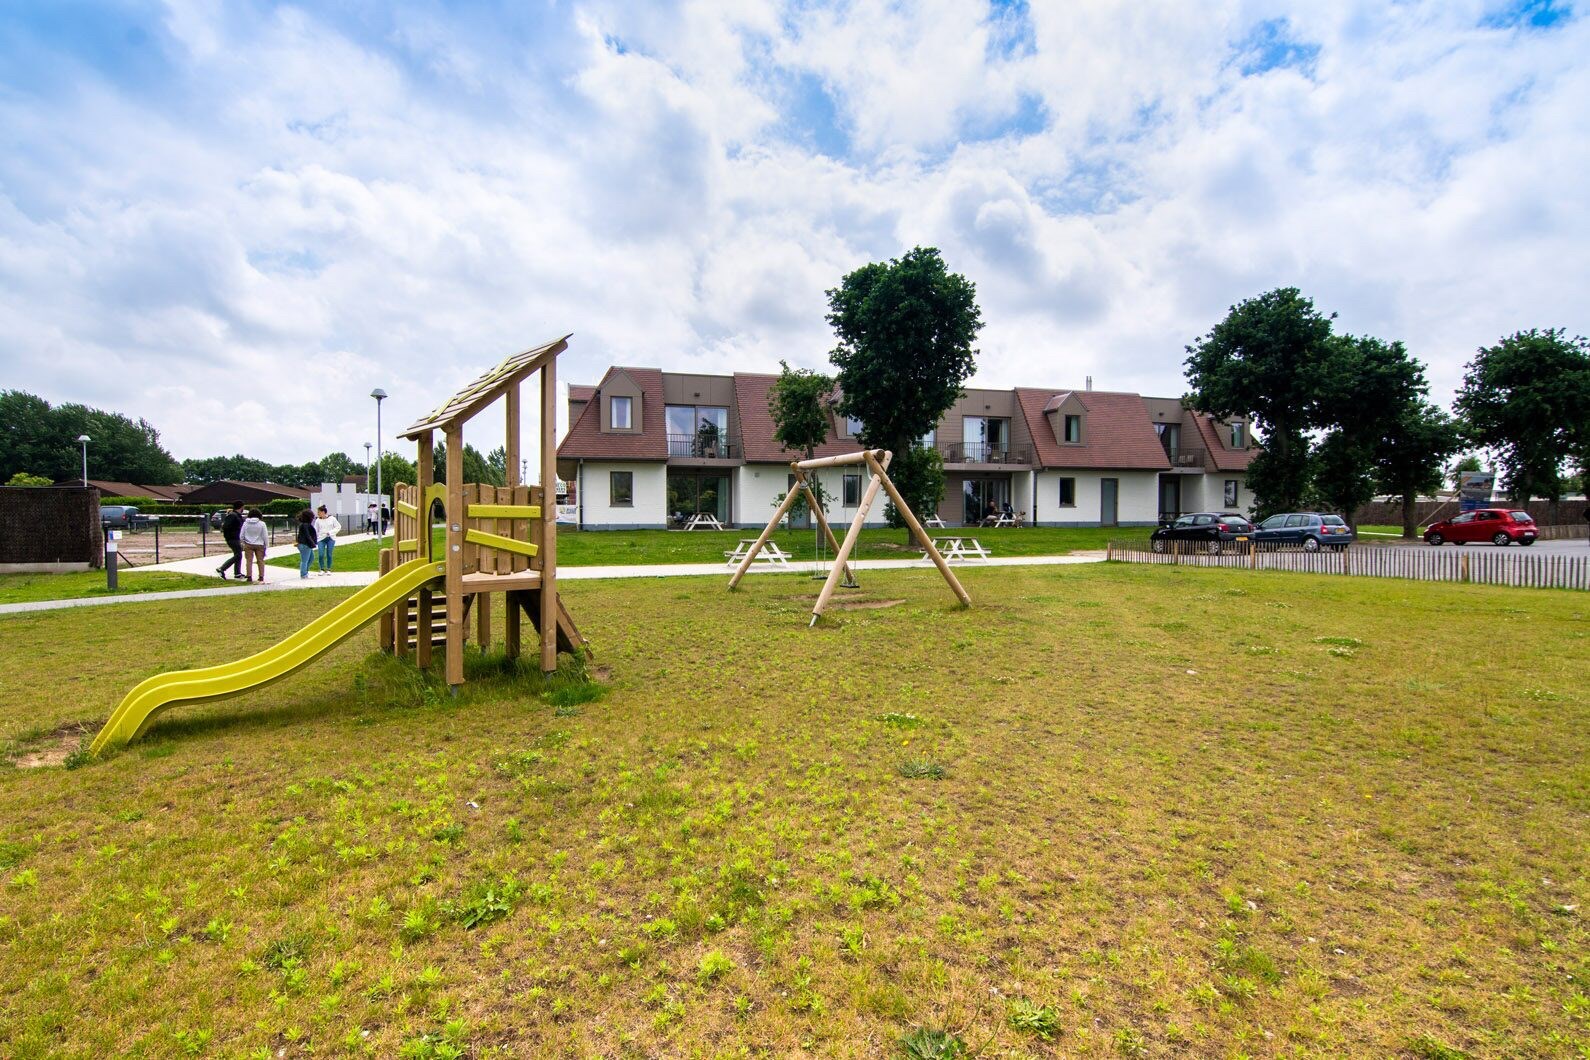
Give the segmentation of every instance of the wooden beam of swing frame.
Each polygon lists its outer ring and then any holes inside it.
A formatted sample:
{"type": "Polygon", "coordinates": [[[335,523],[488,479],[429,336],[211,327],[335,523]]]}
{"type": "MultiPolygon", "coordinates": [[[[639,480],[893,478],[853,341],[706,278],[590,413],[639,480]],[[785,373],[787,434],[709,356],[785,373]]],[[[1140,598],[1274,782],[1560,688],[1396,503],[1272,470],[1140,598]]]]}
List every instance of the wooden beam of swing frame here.
{"type": "Polygon", "coordinates": [[[864,450],[832,457],[818,458],[795,462],[792,466],[799,470],[813,470],[828,467],[866,463],[870,455],[873,460],[881,459],[890,456],[885,450],[864,450]]]}
{"type": "Polygon", "coordinates": [[[815,625],[836,589],[871,506],[875,501],[881,485],[886,478],[885,471],[892,459],[892,453],[884,451],[881,462],[873,460],[865,450],[861,455],[873,472],[849,529],[836,554],[835,560],[814,605],[810,627],[815,625]]]}

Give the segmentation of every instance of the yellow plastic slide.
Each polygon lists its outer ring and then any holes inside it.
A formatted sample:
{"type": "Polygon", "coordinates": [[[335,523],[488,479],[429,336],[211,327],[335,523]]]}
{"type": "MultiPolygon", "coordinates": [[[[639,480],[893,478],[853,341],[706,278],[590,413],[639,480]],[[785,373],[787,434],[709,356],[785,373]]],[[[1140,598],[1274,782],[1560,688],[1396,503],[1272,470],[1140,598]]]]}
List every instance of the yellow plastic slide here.
{"type": "Polygon", "coordinates": [[[348,598],[299,631],[267,649],[236,662],[157,675],[140,683],[125,697],[91,745],[91,754],[98,756],[111,746],[127,743],[141,735],[158,714],[171,706],[224,698],[269,685],[315,659],[431,581],[443,577],[445,564],[417,558],[400,566],[348,598]]]}

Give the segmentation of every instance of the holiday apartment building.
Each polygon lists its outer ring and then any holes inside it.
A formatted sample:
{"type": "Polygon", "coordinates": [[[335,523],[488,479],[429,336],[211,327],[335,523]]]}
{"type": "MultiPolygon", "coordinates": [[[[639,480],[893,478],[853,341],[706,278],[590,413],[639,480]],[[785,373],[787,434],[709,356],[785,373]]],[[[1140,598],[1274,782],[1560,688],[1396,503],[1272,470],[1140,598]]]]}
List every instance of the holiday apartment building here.
{"type": "MultiPolygon", "coordinates": [[[[946,491],[936,513],[947,526],[976,525],[988,510],[1009,507],[1029,526],[1145,526],[1186,511],[1249,509],[1245,472],[1252,453],[1247,421],[1222,421],[1184,409],[1180,400],[1117,392],[1016,387],[1012,389],[967,389],[922,442],[937,449],[945,461],[946,491]]],[[[805,455],[784,451],[774,439],[769,397],[776,374],[706,375],[614,366],[597,385],[569,387],[570,429],[558,449],[558,474],[575,485],[576,521],[584,529],[662,528],[679,525],[694,512],[709,512],[725,525],[755,527],[765,524],[792,481],[788,463],[805,455]]],[[[819,471],[833,522],[853,520],[865,483],[860,468],[842,467],[819,471]]],[[[817,457],[857,451],[860,424],[831,413],[830,432],[817,457]]],[[[869,514],[868,523],[884,523],[881,502],[869,514]]]]}

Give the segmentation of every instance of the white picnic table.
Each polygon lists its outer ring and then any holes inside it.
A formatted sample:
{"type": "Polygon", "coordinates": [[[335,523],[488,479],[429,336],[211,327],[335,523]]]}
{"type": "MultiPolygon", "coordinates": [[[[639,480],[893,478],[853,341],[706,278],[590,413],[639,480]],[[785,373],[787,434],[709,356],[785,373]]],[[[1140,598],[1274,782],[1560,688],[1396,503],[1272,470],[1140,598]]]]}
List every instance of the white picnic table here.
{"type": "MultiPolygon", "coordinates": [[[[992,553],[974,537],[963,535],[949,535],[947,536],[935,536],[932,540],[946,562],[964,562],[976,559],[988,560],[992,553]]],[[[930,558],[924,555],[923,562],[930,562],[930,558]]]]}
{"type": "Polygon", "coordinates": [[[988,516],[981,521],[980,525],[984,527],[996,527],[1015,526],[1019,524],[1014,516],[1001,513],[1000,514],[988,516]]]}
{"type": "Polygon", "coordinates": [[[924,526],[933,527],[942,529],[947,526],[942,519],[936,514],[932,514],[922,521],[924,526]]]}
{"type": "MultiPolygon", "coordinates": [[[[776,542],[769,539],[757,553],[756,562],[765,562],[771,565],[788,566],[793,556],[781,548],[776,542]]],[[[737,566],[745,557],[757,539],[753,538],[741,538],[733,551],[725,551],[726,566],[737,566]]]]}
{"type": "Polygon", "coordinates": [[[684,531],[701,530],[713,530],[720,531],[725,529],[712,513],[695,513],[688,519],[683,527],[684,531]]]}

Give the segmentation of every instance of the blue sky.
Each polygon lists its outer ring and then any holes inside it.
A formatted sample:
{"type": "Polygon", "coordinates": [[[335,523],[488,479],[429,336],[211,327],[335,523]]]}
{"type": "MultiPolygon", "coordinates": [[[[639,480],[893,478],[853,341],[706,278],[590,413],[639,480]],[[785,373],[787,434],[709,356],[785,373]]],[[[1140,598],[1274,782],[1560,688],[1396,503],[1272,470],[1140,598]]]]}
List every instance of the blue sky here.
{"type": "Polygon", "coordinates": [[[979,383],[1101,387],[1178,395],[1185,347],[1241,299],[1280,285],[1299,285],[1346,330],[1406,341],[1445,400],[1475,348],[1520,328],[1558,326],[1585,333],[1590,239],[1583,174],[1590,171],[1590,32],[1581,13],[1560,0],[1308,4],[1263,0],[1108,4],[798,2],[238,3],[13,3],[0,9],[0,384],[149,417],[179,457],[238,451],[294,462],[370,441],[370,387],[387,389],[389,422],[411,419],[503,354],[572,330],[563,380],[592,381],[613,361],[711,372],[827,363],[823,292],[853,267],[929,243],[977,283],[985,318],[979,383]]]}

